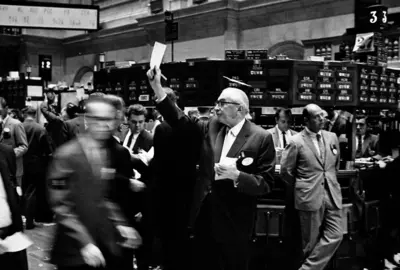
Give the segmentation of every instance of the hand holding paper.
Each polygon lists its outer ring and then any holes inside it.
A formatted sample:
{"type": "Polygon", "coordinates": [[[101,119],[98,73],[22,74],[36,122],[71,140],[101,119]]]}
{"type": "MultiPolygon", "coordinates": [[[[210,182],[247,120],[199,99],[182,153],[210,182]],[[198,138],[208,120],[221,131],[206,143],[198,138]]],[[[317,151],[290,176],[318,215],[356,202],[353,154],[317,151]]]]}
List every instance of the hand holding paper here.
{"type": "Polygon", "coordinates": [[[228,179],[234,180],[235,181],[238,179],[239,173],[236,166],[237,158],[230,158],[226,157],[222,159],[221,158],[220,162],[215,164],[215,171],[216,173],[215,180],[228,179]]]}
{"type": "Polygon", "coordinates": [[[162,62],[166,48],[166,45],[158,42],[155,42],[152,53],[150,63],[150,69],[152,69],[155,67],[160,68],[160,66],[162,62]]]}
{"type": "Polygon", "coordinates": [[[24,234],[20,232],[18,232],[8,237],[3,240],[0,240],[0,254],[8,252],[18,252],[26,249],[34,243],[24,234]]]}

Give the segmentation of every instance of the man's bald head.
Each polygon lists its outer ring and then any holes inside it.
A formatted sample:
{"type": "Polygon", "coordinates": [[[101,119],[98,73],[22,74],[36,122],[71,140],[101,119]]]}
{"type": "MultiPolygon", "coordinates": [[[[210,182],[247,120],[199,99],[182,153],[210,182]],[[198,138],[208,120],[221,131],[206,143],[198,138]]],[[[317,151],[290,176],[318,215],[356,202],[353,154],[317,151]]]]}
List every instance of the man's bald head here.
{"type": "Polygon", "coordinates": [[[236,102],[240,104],[242,106],[244,111],[243,112],[245,116],[249,111],[249,100],[246,93],[240,89],[234,88],[228,87],[230,88],[225,88],[222,92],[219,99],[221,99],[227,97],[234,102],[236,102]]]}
{"type": "Polygon", "coordinates": [[[325,122],[324,119],[324,112],[321,107],[315,104],[308,104],[303,110],[303,114],[304,120],[308,128],[309,129],[314,132],[317,133],[323,128],[325,122]]]}
{"type": "Polygon", "coordinates": [[[242,90],[235,88],[227,88],[222,91],[216,103],[215,110],[215,114],[217,115],[220,122],[230,127],[233,127],[245,118],[249,111],[249,101],[247,95],[242,90]]]}

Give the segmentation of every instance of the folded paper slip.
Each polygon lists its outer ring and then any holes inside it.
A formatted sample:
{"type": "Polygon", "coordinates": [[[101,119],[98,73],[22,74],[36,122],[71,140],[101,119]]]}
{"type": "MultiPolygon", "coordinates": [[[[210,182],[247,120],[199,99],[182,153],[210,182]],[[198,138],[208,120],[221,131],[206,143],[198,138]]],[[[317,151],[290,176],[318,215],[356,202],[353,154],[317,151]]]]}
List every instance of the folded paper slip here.
{"type": "Polygon", "coordinates": [[[26,235],[20,232],[18,232],[6,238],[2,241],[0,241],[0,245],[5,248],[7,252],[18,252],[26,249],[32,245],[33,243],[26,235]]]}

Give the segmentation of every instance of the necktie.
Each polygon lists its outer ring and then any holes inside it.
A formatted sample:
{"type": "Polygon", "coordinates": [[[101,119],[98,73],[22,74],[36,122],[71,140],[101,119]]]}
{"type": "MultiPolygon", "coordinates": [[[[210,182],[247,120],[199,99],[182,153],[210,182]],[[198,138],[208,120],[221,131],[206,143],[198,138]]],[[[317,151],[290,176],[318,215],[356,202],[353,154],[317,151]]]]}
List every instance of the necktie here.
{"type": "Polygon", "coordinates": [[[357,137],[358,139],[357,150],[356,152],[358,157],[361,157],[362,149],[362,139],[361,135],[358,135],[357,137]]]}
{"type": "Polygon", "coordinates": [[[316,135],[317,139],[320,152],[320,157],[323,163],[324,163],[325,151],[324,144],[322,138],[320,134],[318,134],[316,135]]]}
{"type": "Polygon", "coordinates": [[[282,131],[283,141],[283,148],[286,148],[287,143],[286,140],[286,135],[285,137],[286,132],[284,131],[282,131]]]}
{"type": "Polygon", "coordinates": [[[132,133],[131,132],[129,139],[128,137],[128,141],[126,147],[130,148],[133,138],[134,134],[132,133]]]}

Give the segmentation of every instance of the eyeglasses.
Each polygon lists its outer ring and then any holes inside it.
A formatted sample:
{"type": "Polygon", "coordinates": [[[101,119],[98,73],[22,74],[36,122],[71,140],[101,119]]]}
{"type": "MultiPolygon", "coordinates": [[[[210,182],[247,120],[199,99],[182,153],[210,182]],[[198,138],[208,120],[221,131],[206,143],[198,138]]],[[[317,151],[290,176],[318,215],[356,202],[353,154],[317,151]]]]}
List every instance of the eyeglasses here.
{"type": "Polygon", "coordinates": [[[242,105],[240,104],[235,102],[221,101],[216,101],[215,104],[215,106],[217,106],[221,108],[226,105],[228,104],[237,105],[242,105]]]}

